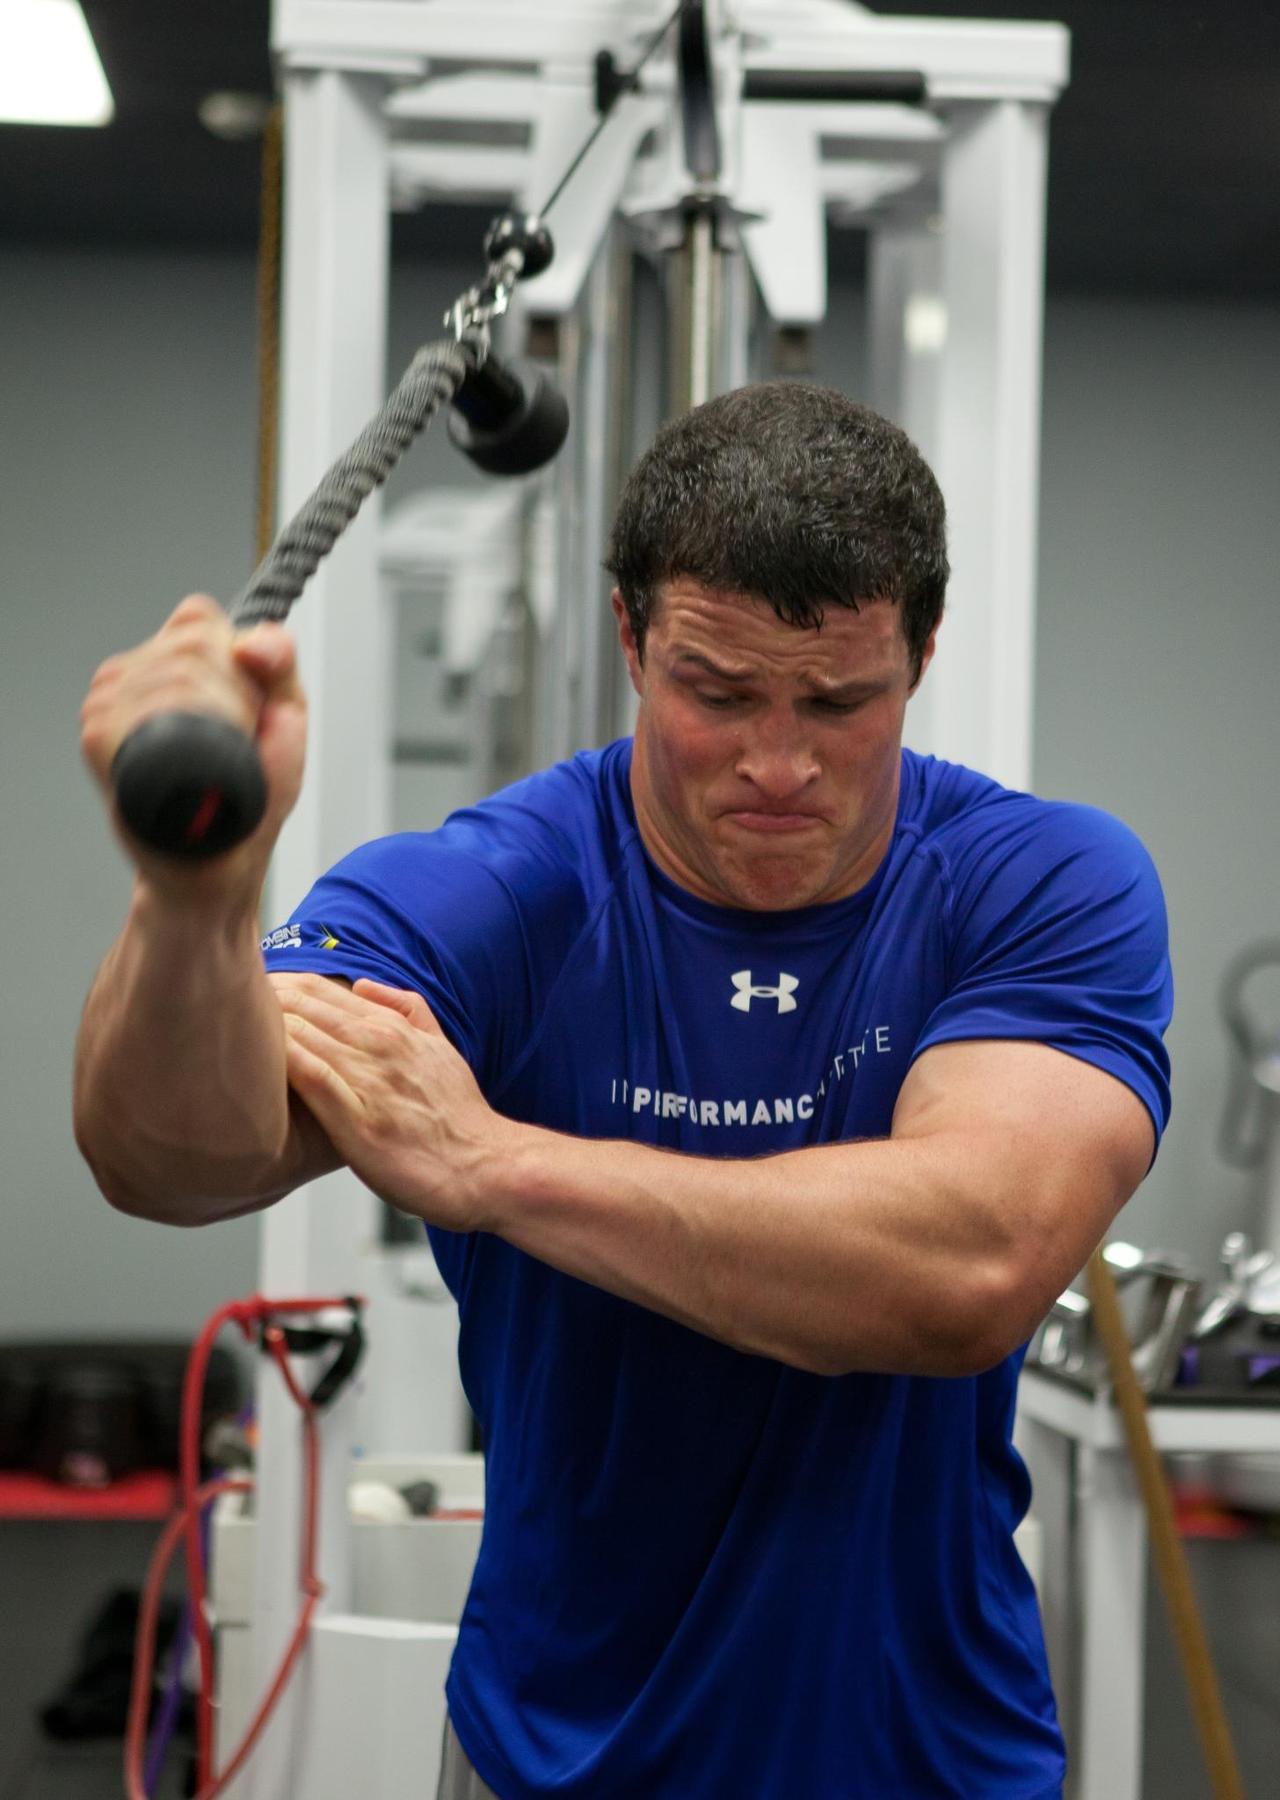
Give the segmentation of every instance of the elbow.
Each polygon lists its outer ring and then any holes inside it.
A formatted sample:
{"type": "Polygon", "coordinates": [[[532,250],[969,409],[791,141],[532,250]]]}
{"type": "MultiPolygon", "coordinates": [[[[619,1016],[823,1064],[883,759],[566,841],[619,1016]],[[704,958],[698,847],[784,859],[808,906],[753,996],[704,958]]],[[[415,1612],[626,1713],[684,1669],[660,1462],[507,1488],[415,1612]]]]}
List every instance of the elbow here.
{"type": "Polygon", "coordinates": [[[105,1157],[91,1122],[77,1104],[73,1111],[73,1135],[76,1146],[99,1191],[114,1210],[135,1216],[140,1213],[137,1197],[105,1157]]]}
{"type": "Polygon", "coordinates": [[[77,1145],[99,1191],[113,1210],[130,1217],[148,1219],[159,1222],[167,1219],[168,1215],[157,1207],[154,1201],[129,1184],[99,1156],[94,1153],[77,1133],[77,1145]]]}
{"type": "Polygon", "coordinates": [[[170,1183],[130,1180],[100,1150],[78,1126],[75,1135],[77,1145],[98,1189],[113,1210],[127,1217],[170,1226],[190,1229],[211,1224],[269,1205],[283,1194],[283,1189],[256,1196],[247,1202],[242,1198],[214,1198],[201,1194],[184,1193],[180,1187],[170,1183]]]}
{"type": "Polygon", "coordinates": [[[1048,1306],[1041,1292],[1042,1283],[1017,1261],[998,1261],[987,1266],[972,1280],[956,1308],[946,1351],[947,1367],[938,1373],[966,1377],[981,1375],[998,1366],[1028,1341],[1048,1306]]]}
{"type": "Polygon", "coordinates": [[[160,1137],[131,1115],[113,1116],[110,1101],[78,1079],[73,1097],[72,1126],[75,1143],[103,1197],[114,1210],[128,1217],[184,1228],[196,1228],[266,1207],[288,1193],[293,1183],[281,1180],[286,1161],[284,1147],[274,1144],[268,1149],[219,1145],[212,1151],[174,1136],[160,1137]]]}
{"type": "Polygon", "coordinates": [[[778,1359],[800,1372],[832,1379],[857,1374],[884,1374],[942,1378],[979,1374],[999,1362],[1007,1352],[997,1349],[992,1339],[980,1339],[968,1332],[951,1328],[936,1317],[913,1321],[903,1317],[871,1338],[862,1330],[851,1340],[843,1336],[791,1345],[778,1359]]]}
{"type": "Polygon", "coordinates": [[[241,1198],[226,1199],[184,1195],[170,1188],[149,1190],[129,1185],[90,1163],[90,1167],[100,1191],[114,1210],[128,1217],[182,1229],[193,1229],[214,1224],[265,1208],[283,1196],[283,1190],[245,1200],[241,1198]]]}
{"type": "Polygon", "coordinates": [[[91,1112],[80,1104],[80,1096],[77,1091],[73,1108],[73,1134],[75,1143],[99,1191],[113,1210],[130,1217],[147,1218],[164,1218],[164,1213],[157,1213],[153,1205],[148,1205],[147,1197],[128,1181],[107,1152],[103,1134],[91,1112]]]}
{"type": "Polygon", "coordinates": [[[72,1127],[74,1142],[98,1189],[113,1209],[130,1216],[146,1216],[143,1200],[128,1183],[109,1154],[109,1140],[103,1126],[103,1112],[89,1104],[81,1081],[77,1078],[72,1104],[72,1127]]]}
{"type": "Polygon", "coordinates": [[[96,1185],[111,1208],[124,1216],[156,1223],[190,1227],[210,1222],[207,1210],[197,1214],[181,1211],[171,1194],[152,1193],[131,1184],[99,1157],[94,1157],[81,1141],[79,1147],[96,1185]]]}
{"type": "Polygon", "coordinates": [[[969,1272],[969,1280],[951,1282],[946,1289],[932,1293],[918,1289],[885,1305],[875,1330],[868,1332],[865,1313],[848,1331],[793,1347],[783,1360],[803,1372],[830,1377],[873,1372],[948,1379],[971,1378],[995,1368],[1029,1339],[1046,1309],[1015,1267],[996,1261],[969,1272]]]}

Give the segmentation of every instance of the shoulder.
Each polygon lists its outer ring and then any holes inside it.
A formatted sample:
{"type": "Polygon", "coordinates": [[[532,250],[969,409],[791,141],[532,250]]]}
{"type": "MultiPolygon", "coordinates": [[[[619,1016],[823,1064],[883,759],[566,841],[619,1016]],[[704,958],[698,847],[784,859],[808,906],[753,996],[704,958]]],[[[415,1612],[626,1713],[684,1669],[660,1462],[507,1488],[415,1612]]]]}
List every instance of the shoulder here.
{"type": "Polygon", "coordinates": [[[566,962],[608,892],[616,856],[612,845],[628,823],[617,807],[619,748],[611,747],[529,778],[453,815],[434,832],[401,832],[368,842],[337,863],[316,883],[288,924],[269,935],[263,946],[269,969],[308,968],[349,979],[364,976],[422,992],[452,1040],[491,1085],[522,1051],[566,962]]]}
{"type": "Polygon", "coordinates": [[[927,794],[917,793],[922,849],[933,856],[941,882],[945,989],[918,1043],[917,1052],[948,1041],[1023,1039],[1039,1042],[1103,1069],[1139,1094],[1160,1132],[1169,1114],[1169,1059],[1162,1040],[1174,1004],[1166,912],[1158,875],[1146,848],[1128,824],[1093,806],[1036,798],[961,770],[936,780],[942,803],[929,807],[927,794]]]}
{"type": "Polygon", "coordinates": [[[475,857],[482,865],[495,869],[545,870],[589,876],[598,867],[607,867],[617,845],[631,828],[628,797],[629,741],[623,740],[598,750],[586,751],[524,779],[449,817],[435,835],[442,849],[475,857]]]}
{"type": "Polygon", "coordinates": [[[626,835],[628,820],[619,795],[620,768],[628,745],[619,744],[581,755],[533,775],[455,813],[433,832],[400,832],[364,844],[332,868],[329,883],[362,891],[420,921],[448,918],[454,932],[481,932],[514,915],[527,925],[554,920],[560,929],[572,932],[589,913],[612,878],[619,840],[626,835]]]}
{"type": "Polygon", "coordinates": [[[1150,854],[1130,825],[1104,810],[1081,803],[1048,799],[1004,786],[967,768],[904,752],[904,786],[910,784],[904,808],[918,835],[920,844],[934,856],[956,898],[974,902],[992,886],[1013,887],[1026,899],[1032,886],[1045,881],[1077,892],[1081,900],[1104,891],[1115,894],[1141,890],[1147,898],[1160,898],[1160,883],[1150,854]]]}

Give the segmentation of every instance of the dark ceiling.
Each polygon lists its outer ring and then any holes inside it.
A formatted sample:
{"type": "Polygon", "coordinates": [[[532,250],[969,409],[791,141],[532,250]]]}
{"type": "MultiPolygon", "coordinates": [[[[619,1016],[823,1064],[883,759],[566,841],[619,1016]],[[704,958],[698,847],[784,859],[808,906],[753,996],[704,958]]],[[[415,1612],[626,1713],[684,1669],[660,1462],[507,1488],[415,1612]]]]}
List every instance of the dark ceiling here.
{"type": "MultiPolygon", "coordinates": [[[[1057,17],[1072,30],[1072,79],[1053,116],[1050,159],[1048,278],[1052,290],[1280,300],[1280,7],[1271,0],[1226,0],[1193,5],[1174,0],[1071,0],[1042,7],[929,0],[875,9],[903,14],[1014,19],[1057,17]]],[[[258,146],[217,141],[197,121],[196,104],[213,89],[271,92],[266,0],[83,0],[117,102],[117,120],[102,131],[0,126],[0,243],[213,247],[253,244],[258,206],[258,146]]],[[[476,242],[474,210],[440,207],[397,227],[403,247],[476,242]]]]}

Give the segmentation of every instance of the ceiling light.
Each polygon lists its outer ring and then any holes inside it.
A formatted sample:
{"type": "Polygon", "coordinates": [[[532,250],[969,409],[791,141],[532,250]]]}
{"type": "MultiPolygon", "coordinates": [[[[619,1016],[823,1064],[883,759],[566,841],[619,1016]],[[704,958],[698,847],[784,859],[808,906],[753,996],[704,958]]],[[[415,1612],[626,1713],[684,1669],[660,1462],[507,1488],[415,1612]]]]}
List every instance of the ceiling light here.
{"type": "Polygon", "coordinates": [[[945,303],[939,296],[927,293],[914,293],[907,299],[904,318],[904,338],[908,350],[914,354],[925,355],[940,353],[945,345],[947,333],[947,311],[945,303]]]}
{"type": "Polygon", "coordinates": [[[263,134],[272,109],[272,101],[264,96],[248,92],[219,90],[208,94],[200,102],[197,111],[201,123],[211,134],[225,141],[234,142],[248,140],[263,134]]]}
{"type": "Polygon", "coordinates": [[[106,125],[115,114],[111,93],[78,0],[0,0],[0,122],[59,125],[106,125]]]}

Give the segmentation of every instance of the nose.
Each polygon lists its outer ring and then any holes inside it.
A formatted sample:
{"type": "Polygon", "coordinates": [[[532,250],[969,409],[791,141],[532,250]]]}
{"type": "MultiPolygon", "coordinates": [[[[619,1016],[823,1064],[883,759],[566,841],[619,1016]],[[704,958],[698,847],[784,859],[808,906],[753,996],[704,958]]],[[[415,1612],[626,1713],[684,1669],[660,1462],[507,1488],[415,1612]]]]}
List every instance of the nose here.
{"type": "Polygon", "coordinates": [[[788,708],[788,716],[759,717],[754,720],[740,748],[735,768],[737,775],[752,785],[763,799],[776,806],[796,799],[816,782],[820,773],[820,765],[800,723],[788,708]]]}

